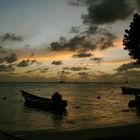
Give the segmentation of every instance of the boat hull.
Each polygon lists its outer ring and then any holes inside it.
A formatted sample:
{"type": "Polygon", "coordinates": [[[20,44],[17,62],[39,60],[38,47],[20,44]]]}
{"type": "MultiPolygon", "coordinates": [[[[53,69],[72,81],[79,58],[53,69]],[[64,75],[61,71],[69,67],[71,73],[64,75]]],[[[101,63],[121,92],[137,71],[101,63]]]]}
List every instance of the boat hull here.
{"type": "Polygon", "coordinates": [[[139,94],[140,96],[140,88],[135,88],[124,86],[121,87],[122,93],[123,94],[133,95],[137,94],[138,95],[139,94]]]}
{"type": "Polygon", "coordinates": [[[132,108],[135,107],[138,109],[140,109],[140,96],[139,95],[135,95],[135,99],[134,100],[130,100],[128,104],[128,107],[132,108]]]}
{"type": "Polygon", "coordinates": [[[25,91],[21,90],[22,96],[24,97],[25,101],[25,105],[27,106],[39,108],[47,110],[61,110],[65,109],[65,108],[67,105],[67,101],[63,100],[58,102],[54,102],[52,99],[40,97],[35,95],[33,95],[25,91]]]}

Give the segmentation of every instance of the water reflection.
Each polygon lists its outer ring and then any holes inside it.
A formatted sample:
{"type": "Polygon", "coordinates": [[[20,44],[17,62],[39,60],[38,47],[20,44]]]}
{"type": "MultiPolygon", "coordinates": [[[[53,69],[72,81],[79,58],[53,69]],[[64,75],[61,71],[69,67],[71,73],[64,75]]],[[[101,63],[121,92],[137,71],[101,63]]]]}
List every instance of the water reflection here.
{"type": "Polygon", "coordinates": [[[30,105],[28,105],[24,103],[23,109],[24,108],[26,110],[35,111],[47,113],[47,112],[51,112],[53,114],[57,114],[62,115],[67,113],[67,112],[66,108],[58,109],[48,109],[34,106],[30,105]]]}
{"type": "Polygon", "coordinates": [[[43,128],[41,129],[46,129],[46,127],[50,129],[52,129],[52,124],[53,125],[53,129],[54,128],[58,130],[58,128],[63,128],[63,123],[67,116],[67,110],[65,109],[60,111],[59,109],[59,111],[53,110],[45,110],[40,108],[36,108],[23,105],[25,106],[23,106],[24,114],[28,115],[25,117],[27,117],[26,124],[30,125],[28,126],[35,129],[36,129],[41,126],[43,128]]]}
{"type": "Polygon", "coordinates": [[[140,116],[140,108],[136,108],[136,112],[137,116],[140,116]]]}

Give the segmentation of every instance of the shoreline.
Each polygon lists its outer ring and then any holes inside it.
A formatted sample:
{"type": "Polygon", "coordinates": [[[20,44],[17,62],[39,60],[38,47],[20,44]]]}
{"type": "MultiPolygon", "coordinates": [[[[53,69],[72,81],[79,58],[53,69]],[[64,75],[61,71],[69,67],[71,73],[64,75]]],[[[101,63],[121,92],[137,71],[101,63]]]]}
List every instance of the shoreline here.
{"type": "Polygon", "coordinates": [[[101,128],[97,128],[81,130],[68,131],[60,132],[47,132],[47,130],[38,131],[30,132],[18,132],[14,134],[14,136],[24,140],[47,140],[45,139],[52,140],[59,140],[57,139],[66,140],[113,140],[111,139],[117,140],[121,139],[126,140],[140,140],[140,123],[136,124],[133,124],[125,126],[109,127],[101,128]]]}

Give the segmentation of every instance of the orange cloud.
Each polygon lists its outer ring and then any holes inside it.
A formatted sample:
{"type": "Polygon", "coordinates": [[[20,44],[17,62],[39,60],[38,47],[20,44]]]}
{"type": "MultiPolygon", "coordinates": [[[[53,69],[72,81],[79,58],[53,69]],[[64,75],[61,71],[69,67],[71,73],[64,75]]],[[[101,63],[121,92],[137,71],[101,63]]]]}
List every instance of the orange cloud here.
{"type": "Polygon", "coordinates": [[[114,40],[113,44],[115,47],[113,48],[122,48],[123,44],[122,39],[118,38],[115,40],[114,40]]]}
{"type": "Polygon", "coordinates": [[[48,52],[45,53],[35,54],[33,57],[23,56],[20,57],[19,60],[30,59],[30,60],[34,60],[34,59],[38,61],[45,61],[49,60],[47,61],[60,60],[65,60],[70,59],[73,54],[73,52],[64,51],[62,52],[52,52],[46,53],[48,52]]]}

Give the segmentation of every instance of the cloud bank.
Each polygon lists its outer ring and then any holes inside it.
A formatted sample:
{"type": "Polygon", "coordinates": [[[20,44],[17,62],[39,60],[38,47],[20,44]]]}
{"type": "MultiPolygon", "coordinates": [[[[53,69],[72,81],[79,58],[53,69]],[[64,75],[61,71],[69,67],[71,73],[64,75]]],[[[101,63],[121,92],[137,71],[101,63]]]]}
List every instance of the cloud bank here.
{"type": "Polygon", "coordinates": [[[10,41],[19,42],[23,41],[23,37],[21,36],[16,35],[13,33],[7,33],[1,36],[0,37],[0,41],[3,42],[10,41]]]}
{"type": "Polygon", "coordinates": [[[96,24],[98,25],[103,24],[107,24],[115,22],[119,20],[123,21],[124,20],[128,18],[135,12],[139,12],[140,10],[140,1],[138,0],[132,0],[134,1],[128,0],[72,0],[68,3],[72,6],[83,6],[83,5],[87,6],[87,14],[83,15],[82,14],[83,23],[90,24],[96,24]]]}

